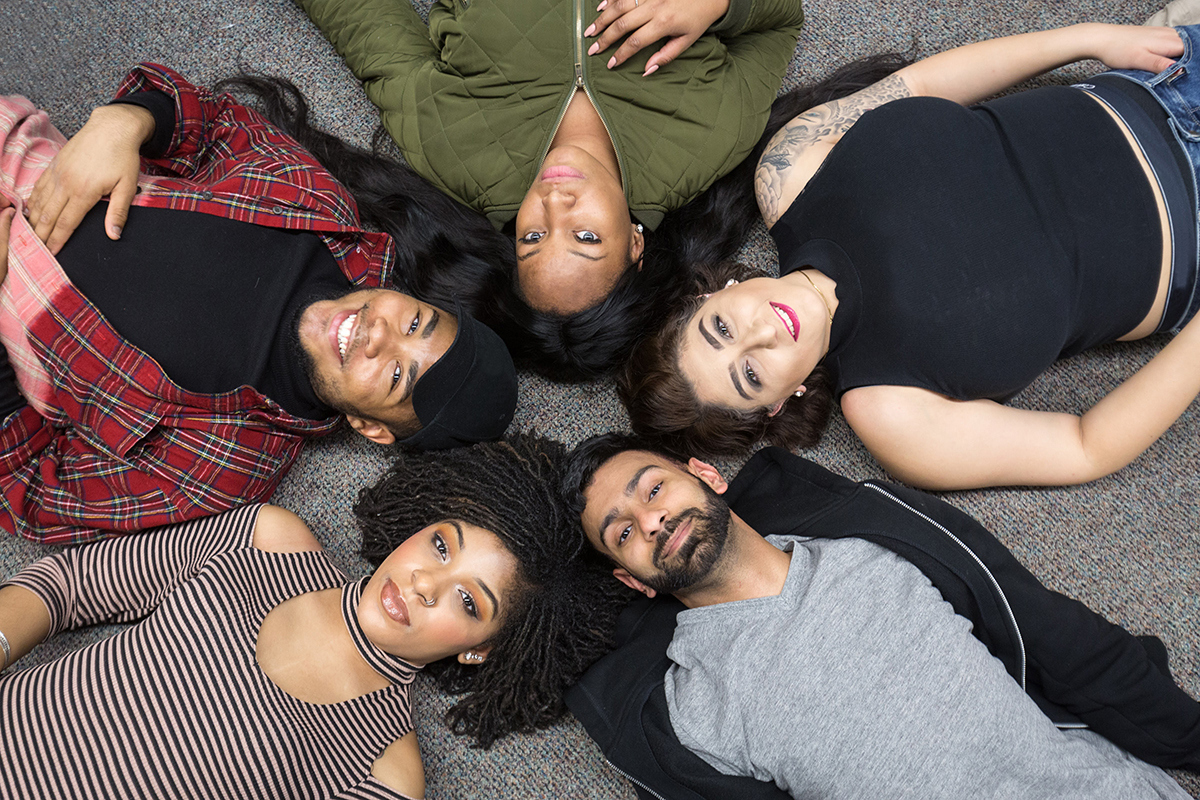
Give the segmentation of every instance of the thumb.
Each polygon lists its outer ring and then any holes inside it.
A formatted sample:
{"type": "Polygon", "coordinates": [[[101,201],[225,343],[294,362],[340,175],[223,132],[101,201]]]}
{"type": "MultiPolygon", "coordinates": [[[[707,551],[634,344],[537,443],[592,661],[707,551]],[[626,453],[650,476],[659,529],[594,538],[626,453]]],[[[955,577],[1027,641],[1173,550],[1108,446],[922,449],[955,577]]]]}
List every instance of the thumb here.
{"type": "Polygon", "coordinates": [[[136,192],[136,182],[122,181],[110,193],[108,209],[105,218],[105,230],[110,239],[119,240],[127,220],[129,208],[136,192]]]}

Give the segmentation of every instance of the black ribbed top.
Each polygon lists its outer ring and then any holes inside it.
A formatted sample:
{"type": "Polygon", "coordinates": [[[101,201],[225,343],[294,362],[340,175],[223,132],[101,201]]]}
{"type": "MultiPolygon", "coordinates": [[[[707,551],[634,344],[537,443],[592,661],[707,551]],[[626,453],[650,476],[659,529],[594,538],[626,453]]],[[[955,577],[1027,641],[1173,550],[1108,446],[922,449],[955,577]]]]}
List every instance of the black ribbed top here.
{"type": "Polygon", "coordinates": [[[836,280],[839,301],[827,363],[836,375],[836,394],[864,385],[906,385],[926,388],[957,399],[1007,399],[1025,387],[1054,361],[1127,334],[1149,313],[1157,288],[1162,258],[1162,232],[1149,182],[1121,130],[1096,101],[1074,88],[1049,87],[1012,95],[969,109],[947,100],[923,97],[895,101],[865,114],[830,153],[820,170],[771,231],[780,248],[782,273],[812,266],[836,280]]]}

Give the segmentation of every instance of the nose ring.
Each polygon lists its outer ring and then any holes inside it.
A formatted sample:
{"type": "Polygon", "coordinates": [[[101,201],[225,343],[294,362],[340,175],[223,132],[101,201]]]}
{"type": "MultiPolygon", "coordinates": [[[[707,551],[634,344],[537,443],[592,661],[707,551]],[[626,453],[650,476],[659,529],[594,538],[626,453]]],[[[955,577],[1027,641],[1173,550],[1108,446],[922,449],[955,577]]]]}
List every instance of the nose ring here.
{"type": "Polygon", "coordinates": [[[422,598],[423,605],[427,607],[432,607],[435,601],[432,598],[428,599],[422,598]]]}

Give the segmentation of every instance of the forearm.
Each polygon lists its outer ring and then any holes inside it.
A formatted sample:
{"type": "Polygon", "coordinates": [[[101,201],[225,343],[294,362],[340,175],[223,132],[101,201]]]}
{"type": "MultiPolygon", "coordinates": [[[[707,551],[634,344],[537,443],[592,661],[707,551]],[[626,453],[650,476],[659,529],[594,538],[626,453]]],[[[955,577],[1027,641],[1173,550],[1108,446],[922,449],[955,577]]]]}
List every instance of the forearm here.
{"type": "Polygon", "coordinates": [[[1097,59],[1114,68],[1141,69],[1156,73],[1166,68],[1182,51],[1182,43],[1177,33],[1168,28],[1151,28],[1087,23],[1061,28],[989,40],[953,49],[922,60],[898,72],[915,95],[941,97],[965,104],[977,102],[1018,83],[1055,68],[1083,59],[1097,59]]]}
{"type": "MultiPolygon", "coordinates": [[[[7,640],[10,650],[7,665],[11,664],[30,651],[47,637],[50,629],[50,618],[45,604],[37,594],[21,586],[7,585],[0,588],[0,632],[7,640]]],[[[4,665],[3,653],[0,653],[0,665],[4,665]]]]}
{"type": "Polygon", "coordinates": [[[1083,415],[1079,422],[1079,436],[1094,477],[1101,477],[1127,465],[1161,436],[1189,406],[1200,392],[1200,317],[1192,321],[1148,363],[1083,415]]]}

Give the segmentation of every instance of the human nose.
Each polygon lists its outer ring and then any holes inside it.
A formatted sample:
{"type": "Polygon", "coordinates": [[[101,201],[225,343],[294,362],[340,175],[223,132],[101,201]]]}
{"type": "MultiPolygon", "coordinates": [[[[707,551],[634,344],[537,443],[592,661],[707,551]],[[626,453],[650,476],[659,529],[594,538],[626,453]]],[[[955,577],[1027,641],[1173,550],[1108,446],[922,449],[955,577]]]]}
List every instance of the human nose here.
{"type": "Polygon", "coordinates": [[[383,314],[375,314],[370,321],[366,333],[366,340],[364,348],[364,355],[369,358],[376,358],[385,348],[391,337],[391,327],[383,314]]]}
{"type": "Polygon", "coordinates": [[[554,187],[542,197],[542,202],[544,207],[548,212],[565,211],[570,209],[576,204],[576,198],[574,194],[556,187],[554,187]]]}
{"type": "Polygon", "coordinates": [[[774,347],[776,343],[777,331],[775,327],[767,320],[759,319],[758,318],[744,337],[744,343],[749,347],[760,347],[767,348],[774,347]]]}
{"type": "Polygon", "coordinates": [[[641,532],[646,539],[652,540],[662,528],[668,516],[665,509],[653,506],[645,506],[636,515],[636,521],[641,532]]]}
{"type": "Polygon", "coordinates": [[[415,569],[412,574],[412,584],[414,592],[425,606],[432,606],[436,603],[437,595],[437,584],[436,577],[428,571],[420,569],[415,569]]]}

